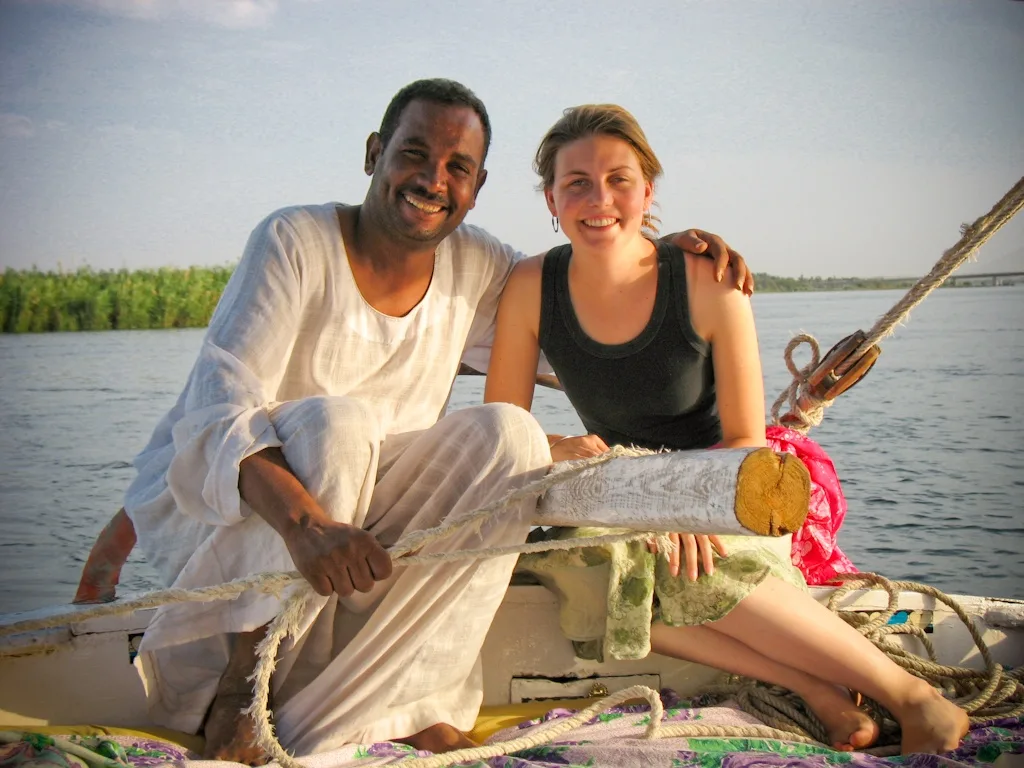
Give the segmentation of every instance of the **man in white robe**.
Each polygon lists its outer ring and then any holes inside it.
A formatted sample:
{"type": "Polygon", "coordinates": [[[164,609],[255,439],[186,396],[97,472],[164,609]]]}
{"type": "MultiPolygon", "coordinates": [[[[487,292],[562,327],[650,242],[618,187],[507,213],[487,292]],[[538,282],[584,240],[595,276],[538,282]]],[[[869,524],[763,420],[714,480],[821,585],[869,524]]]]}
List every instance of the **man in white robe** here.
{"type": "MultiPolygon", "coordinates": [[[[303,619],[298,638],[282,646],[271,689],[277,735],[287,750],[304,755],[349,743],[401,738],[432,751],[465,746],[482,698],[479,650],[508,583],[514,557],[393,568],[385,549],[404,535],[471,512],[544,473],[551,460],[545,435],[529,413],[509,405],[479,406],[442,417],[461,359],[491,334],[500,292],[518,254],[478,228],[462,224],[484,182],[490,126],[483,104],[466,88],[449,80],[415,82],[398,92],[367,144],[365,171],[372,178],[363,204],[305,206],[276,211],[256,228],[218,306],[185,389],[135,462],[139,474],[127,492],[125,507],[145,555],[169,585],[193,589],[265,571],[298,569],[320,596],[303,619]]],[[[137,661],[145,683],[152,719],[183,731],[206,731],[206,756],[256,764],[265,758],[251,743],[251,723],[239,711],[250,702],[255,647],[283,600],[251,591],[234,601],[164,606],[149,625],[137,661]]],[[[422,551],[447,551],[519,543],[526,538],[533,504],[523,502],[422,551]]],[[[730,256],[741,285],[747,273],[741,259],[713,238],[721,272],[730,256]]],[[[699,238],[688,233],[675,238],[682,247],[703,249],[699,238]]]]}

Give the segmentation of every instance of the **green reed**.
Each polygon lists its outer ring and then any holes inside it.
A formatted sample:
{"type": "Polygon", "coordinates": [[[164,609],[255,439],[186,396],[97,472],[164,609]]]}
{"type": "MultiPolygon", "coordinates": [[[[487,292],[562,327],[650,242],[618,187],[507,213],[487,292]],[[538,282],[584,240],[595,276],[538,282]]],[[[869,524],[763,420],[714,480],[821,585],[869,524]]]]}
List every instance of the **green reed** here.
{"type": "MultiPolygon", "coordinates": [[[[0,274],[0,333],[206,327],[234,267],[221,267],[164,268],[143,270],[94,271],[85,266],[73,272],[18,271],[9,268],[0,274]]],[[[764,293],[781,292],[903,288],[911,285],[908,280],[809,277],[789,278],[757,273],[757,291],[764,293]]]]}
{"type": "Polygon", "coordinates": [[[166,268],[142,270],[95,271],[85,267],[72,272],[51,272],[7,270],[0,274],[0,333],[205,327],[232,272],[233,267],[209,267],[182,269],[166,268]]]}

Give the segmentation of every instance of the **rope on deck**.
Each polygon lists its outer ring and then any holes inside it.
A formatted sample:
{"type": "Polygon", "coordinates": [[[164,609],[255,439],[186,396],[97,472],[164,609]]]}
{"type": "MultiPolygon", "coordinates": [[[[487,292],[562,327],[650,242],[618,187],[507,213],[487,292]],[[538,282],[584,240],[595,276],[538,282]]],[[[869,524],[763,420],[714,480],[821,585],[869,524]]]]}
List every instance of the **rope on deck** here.
{"type": "Polygon", "coordinates": [[[399,763],[403,768],[445,768],[455,763],[508,755],[552,742],[556,738],[585,724],[599,714],[615,706],[634,699],[646,699],[651,708],[644,738],[653,739],[684,735],[695,737],[710,737],[717,738],[738,735],[738,731],[751,738],[779,739],[814,743],[813,739],[802,737],[763,725],[738,726],[714,726],[692,723],[665,727],[661,723],[664,711],[659,693],[646,686],[638,685],[617,692],[580,711],[574,716],[553,722],[548,726],[513,740],[424,757],[404,760],[399,763]]]}
{"type": "MultiPolygon", "coordinates": [[[[973,622],[957,601],[934,587],[913,582],[891,581],[871,572],[838,575],[843,585],[831,595],[827,607],[858,630],[898,665],[939,689],[969,714],[970,721],[976,724],[1024,714],[1024,671],[1007,672],[995,661],[973,622]],[[922,628],[906,624],[892,625],[888,623],[897,611],[900,592],[917,592],[947,605],[963,622],[985,662],[984,671],[937,664],[935,650],[922,628]],[[889,595],[887,609],[874,613],[839,609],[840,602],[850,591],[882,589],[889,595]],[[887,639],[897,635],[912,635],[922,642],[929,659],[915,656],[887,639]]],[[[735,700],[740,709],[762,721],[766,725],[712,726],[696,723],[662,724],[663,710],[659,694],[646,686],[635,686],[608,696],[570,718],[511,741],[401,761],[403,768],[445,768],[459,762],[503,756],[551,742],[560,735],[588,722],[596,715],[631,699],[645,698],[652,707],[644,738],[758,738],[830,746],[826,728],[797,695],[780,688],[742,677],[732,684],[708,689],[705,694],[713,701],[735,700]]],[[[875,702],[868,701],[868,710],[880,725],[879,741],[863,752],[881,756],[899,754],[899,727],[891,715],[875,702]]],[[[289,757],[283,768],[299,768],[300,764],[289,757]]]]}
{"type": "MultiPolygon", "coordinates": [[[[977,724],[1024,715],[1024,669],[1009,671],[993,660],[990,650],[967,613],[957,601],[934,587],[910,581],[891,581],[874,573],[853,573],[836,576],[844,584],[829,597],[827,607],[856,629],[892,660],[911,674],[928,682],[968,713],[971,723],[977,724]],[[969,633],[985,666],[982,670],[938,664],[934,647],[923,628],[906,623],[889,624],[898,609],[899,596],[903,592],[915,592],[932,598],[948,607],[961,621],[969,633]],[[839,606],[844,597],[854,590],[882,590],[888,594],[888,607],[876,613],[840,610],[839,606]],[[915,637],[924,648],[927,658],[910,653],[900,644],[891,640],[902,635],[915,637]]],[[[741,709],[775,728],[825,741],[827,734],[822,724],[794,693],[750,679],[741,679],[729,685],[716,687],[707,692],[716,700],[735,699],[741,709]]],[[[880,739],[870,751],[874,754],[894,754],[891,747],[899,744],[899,726],[888,711],[869,700],[866,707],[880,725],[880,739]]]]}
{"type": "MultiPolygon", "coordinates": [[[[920,304],[957,269],[974,255],[977,250],[1024,207],[1024,177],[1022,177],[989,212],[970,224],[961,226],[961,239],[943,254],[929,273],[917,281],[897,303],[878,320],[851,356],[856,361],[881,340],[893,334],[896,328],[908,318],[912,310],[920,304]]],[[[772,405],[771,412],[773,424],[782,424],[781,407],[788,402],[789,411],[785,415],[786,425],[804,434],[822,422],[825,408],[833,403],[812,393],[807,377],[819,366],[819,344],[810,334],[799,334],[790,341],[785,350],[784,358],[793,380],[772,405]],[[812,359],[806,366],[798,369],[793,360],[793,352],[803,344],[809,344],[812,359]]]]}

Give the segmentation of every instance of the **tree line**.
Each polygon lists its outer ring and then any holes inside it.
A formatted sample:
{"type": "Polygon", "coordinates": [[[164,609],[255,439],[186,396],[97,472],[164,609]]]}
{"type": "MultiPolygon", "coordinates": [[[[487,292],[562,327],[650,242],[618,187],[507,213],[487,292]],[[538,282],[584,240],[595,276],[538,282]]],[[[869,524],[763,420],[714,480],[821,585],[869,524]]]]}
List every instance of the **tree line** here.
{"type": "MultiPolygon", "coordinates": [[[[205,327],[233,270],[232,266],[95,271],[85,266],[73,271],[7,270],[0,274],[0,332],[9,333],[205,327]]],[[[909,287],[910,282],[901,283],[883,279],[779,277],[763,273],[755,273],[758,292],[785,292],[876,289],[909,287]]]]}
{"type": "Polygon", "coordinates": [[[905,289],[910,287],[914,281],[909,279],[820,277],[781,277],[763,273],[755,273],[756,288],[758,292],[812,292],[831,291],[905,289]]]}

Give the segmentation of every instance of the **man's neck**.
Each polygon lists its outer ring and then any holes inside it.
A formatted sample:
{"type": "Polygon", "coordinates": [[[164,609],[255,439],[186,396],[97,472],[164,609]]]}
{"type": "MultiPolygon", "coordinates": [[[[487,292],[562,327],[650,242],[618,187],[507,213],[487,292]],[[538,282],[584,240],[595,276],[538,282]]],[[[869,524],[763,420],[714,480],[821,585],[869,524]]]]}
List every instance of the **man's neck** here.
{"type": "Polygon", "coordinates": [[[372,218],[364,215],[362,205],[339,209],[338,218],[348,260],[357,286],[364,299],[375,309],[387,315],[402,316],[407,314],[421,301],[429,287],[433,272],[435,253],[435,247],[412,250],[390,237],[379,228],[373,225],[372,218]]]}
{"type": "Polygon", "coordinates": [[[425,264],[430,270],[437,246],[429,244],[410,248],[409,244],[400,242],[373,222],[364,205],[339,210],[339,220],[349,259],[382,276],[391,274],[397,277],[410,272],[414,274],[422,271],[425,264]]]}

